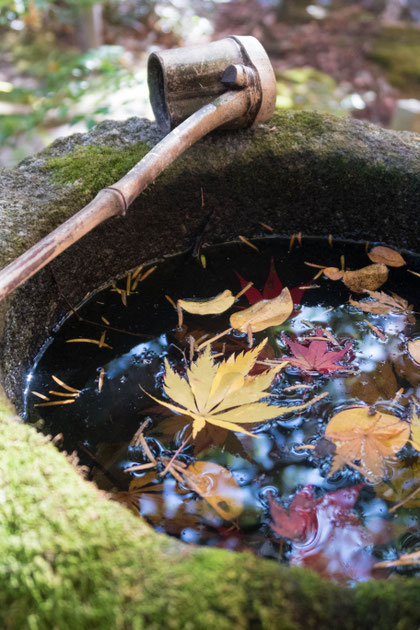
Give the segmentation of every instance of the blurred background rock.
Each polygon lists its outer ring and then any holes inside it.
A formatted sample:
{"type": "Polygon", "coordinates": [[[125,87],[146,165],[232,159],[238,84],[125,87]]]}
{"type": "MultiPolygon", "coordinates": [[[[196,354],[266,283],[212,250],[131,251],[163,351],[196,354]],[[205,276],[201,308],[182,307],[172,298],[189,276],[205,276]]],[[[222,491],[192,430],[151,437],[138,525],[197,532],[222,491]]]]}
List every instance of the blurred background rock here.
{"type": "Polygon", "coordinates": [[[105,118],[122,119],[135,115],[151,117],[146,79],[146,59],[152,50],[213,40],[230,34],[253,35],[260,39],[270,56],[278,78],[278,108],[312,109],[368,120],[378,125],[419,130],[420,99],[420,0],[319,0],[312,3],[306,0],[131,0],[95,2],[91,0],[0,0],[0,142],[2,146],[0,165],[11,166],[26,156],[41,149],[57,137],[88,129],[105,118]]]}

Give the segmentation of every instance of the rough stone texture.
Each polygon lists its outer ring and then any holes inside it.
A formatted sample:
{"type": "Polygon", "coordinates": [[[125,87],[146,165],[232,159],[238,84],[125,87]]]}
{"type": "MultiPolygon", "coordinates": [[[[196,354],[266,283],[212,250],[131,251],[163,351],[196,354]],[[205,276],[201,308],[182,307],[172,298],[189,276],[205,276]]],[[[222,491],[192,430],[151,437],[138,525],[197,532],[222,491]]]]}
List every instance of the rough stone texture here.
{"type": "MultiPolygon", "coordinates": [[[[13,419],[3,394],[0,412],[0,627],[40,629],[128,628],[237,629],[363,628],[414,630],[420,623],[418,581],[390,580],[383,584],[372,582],[350,590],[333,586],[304,571],[291,570],[246,555],[184,546],[152,532],[138,519],[100,496],[40,434],[13,419]]],[[[141,263],[193,247],[200,233],[207,244],[236,237],[239,233],[254,237],[264,232],[258,221],[269,223],[280,234],[298,232],[382,241],[413,249],[417,247],[418,209],[420,205],[420,137],[389,132],[359,122],[304,112],[296,114],[277,114],[270,123],[254,131],[213,135],[186,152],[131,208],[126,219],[113,219],[77,243],[1,305],[1,384],[19,408],[25,370],[59,318],[89,291],[141,263]]],[[[132,118],[124,123],[102,123],[91,132],[58,141],[44,152],[24,161],[16,170],[2,173],[0,188],[0,265],[7,263],[85,204],[99,189],[114,182],[161,137],[152,124],[132,118]]]]}

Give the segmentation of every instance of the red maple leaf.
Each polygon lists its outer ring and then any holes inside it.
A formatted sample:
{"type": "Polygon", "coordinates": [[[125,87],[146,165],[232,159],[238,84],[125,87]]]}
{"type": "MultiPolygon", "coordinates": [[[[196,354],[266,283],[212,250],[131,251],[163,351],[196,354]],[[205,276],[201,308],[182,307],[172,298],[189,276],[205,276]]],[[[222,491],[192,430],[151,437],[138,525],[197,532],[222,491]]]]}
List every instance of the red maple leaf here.
{"type": "Polygon", "coordinates": [[[316,522],[314,509],[316,505],[313,493],[312,486],[305,486],[302,490],[295,495],[291,503],[288,511],[281,506],[269,493],[268,498],[271,517],[274,519],[270,526],[276,533],[290,540],[301,540],[306,538],[309,532],[314,529],[316,522]]]}
{"type": "MultiPolygon", "coordinates": [[[[270,266],[270,270],[265,283],[262,293],[254,287],[252,287],[245,292],[245,295],[251,305],[252,305],[262,300],[275,298],[280,294],[283,288],[283,285],[279,278],[274,265],[274,258],[271,256],[270,266]]],[[[305,290],[298,287],[290,289],[291,296],[294,304],[300,304],[304,291],[305,290]]],[[[248,283],[239,273],[235,272],[241,284],[241,288],[244,288],[248,283]]],[[[293,316],[294,312],[290,315],[293,316]]]]}
{"type": "Polygon", "coordinates": [[[351,579],[356,580],[369,579],[375,573],[374,566],[377,560],[369,551],[370,546],[386,542],[393,537],[392,524],[379,523],[376,518],[368,521],[366,527],[360,522],[356,514],[351,511],[357,500],[363,484],[328,493],[318,499],[314,497],[312,486],[306,486],[295,495],[287,512],[273,497],[269,497],[270,510],[273,521],[271,527],[274,531],[292,542],[292,551],[288,561],[292,565],[311,568],[323,576],[341,582],[351,579]]]}
{"type": "MultiPolygon", "coordinates": [[[[294,356],[292,357],[286,356],[282,358],[287,361],[292,365],[306,372],[315,371],[325,373],[336,371],[352,369],[355,365],[349,365],[343,366],[337,362],[343,360],[348,352],[353,348],[353,341],[349,341],[342,350],[336,351],[328,351],[328,344],[327,340],[317,339],[309,342],[309,346],[290,340],[286,335],[282,334],[283,341],[288,345],[294,356]]],[[[322,329],[317,329],[316,334],[322,337],[322,329]]]]}

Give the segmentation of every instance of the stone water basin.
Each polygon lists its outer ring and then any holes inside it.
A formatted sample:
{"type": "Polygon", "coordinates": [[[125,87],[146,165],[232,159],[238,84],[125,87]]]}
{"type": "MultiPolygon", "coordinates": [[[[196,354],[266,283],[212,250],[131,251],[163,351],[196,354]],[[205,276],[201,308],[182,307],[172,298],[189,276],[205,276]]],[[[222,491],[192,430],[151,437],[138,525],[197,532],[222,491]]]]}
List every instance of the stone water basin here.
{"type": "MultiPolygon", "coordinates": [[[[18,421],[27,370],[53,328],[69,309],[68,303],[77,304],[85,294],[140,263],[160,259],[193,246],[205,229],[204,242],[210,244],[236,239],[240,233],[250,238],[265,233],[259,222],[270,224],[277,234],[301,233],[383,242],[395,247],[418,250],[418,209],[420,205],[420,139],[415,134],[388,132],[362,123],[306,112],[297,114],[279,113],[255,131],[213,135],[188,151],[132,207],[126,218],[109,221],[68,250],[1,305],[1,376],[0,541],[0,618],[5,628],[221,628],[382,628],[416,629],[420,622],[418,607],[419,582],[414,579],[393,578],[384,582],[367,582],[352,588],[336,586],[303,569],[289,569],[249,555],[188,546],[155,532],[82,479],[74,464],[34,429],[18,421]]],[[[114,182],[148,151],[159,138],[159,131],[149,122],[132,118],[124,123],[105,122],[89,133],[57,141],[44,152],[24,161],[17,169],[2,173],[0,196],[1,228],[1,264],[6,264],[83,206],[99,189],[114,182]]]]}

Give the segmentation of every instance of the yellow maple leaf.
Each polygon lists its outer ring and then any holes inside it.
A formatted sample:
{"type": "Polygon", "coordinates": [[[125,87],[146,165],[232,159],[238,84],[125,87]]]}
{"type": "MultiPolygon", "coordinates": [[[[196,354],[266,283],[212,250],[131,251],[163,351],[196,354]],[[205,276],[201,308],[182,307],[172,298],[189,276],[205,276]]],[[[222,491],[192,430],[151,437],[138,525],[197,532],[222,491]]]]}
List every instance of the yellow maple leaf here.
{"type": "Polygon", "coordinates": [[[336,445],[336,449],[330,474],[334,472],[346,464],[359,469],[368,479],[377,480],[385,476],[386,472],[386,459],[394,456],[407,442],[410,432],[410,425],[396,416],[380,412],[371,413],[370,408],[365,406],[344,409],[332,418],[326,428],[325,436],[336,445]],[[359,461],[360,465],[354,465],[355,460],[359,461]]]}
{"type": "Polygon", "coordinates": [[[306,408],[319,397],[301,405],[281,407],[258,401],[262,398],[271,395],[266,390],[278,372],[285,366],[287,362],[281,363],[277,366],[259,375],[252,377],[248,375],[254,366],[258,356],[267,341],[267,339],[250,351],[234,355],[218,364],[212,359],[209,345],[188,370],[186,379],[174,372],[170,366],[169,362],[165,360],[166,372],[164,382],[164,391],[175,403],[171,403],[160,400],[148,394],[153,400],[177,413],[193,418],[192,429],[193,439],[208,423],[219,427],[253,436],[250,432],[242,428],[240,424],[254,424],[267,421],[289,412],[306,408]]]}

